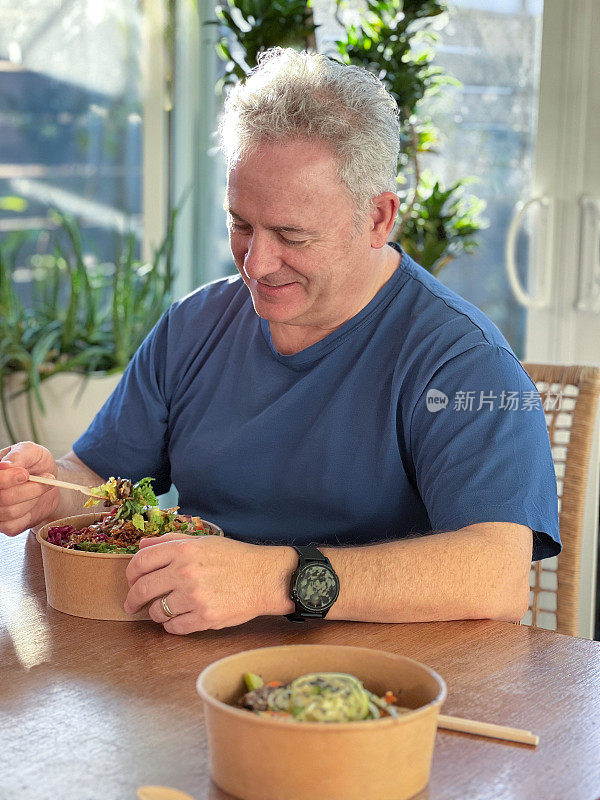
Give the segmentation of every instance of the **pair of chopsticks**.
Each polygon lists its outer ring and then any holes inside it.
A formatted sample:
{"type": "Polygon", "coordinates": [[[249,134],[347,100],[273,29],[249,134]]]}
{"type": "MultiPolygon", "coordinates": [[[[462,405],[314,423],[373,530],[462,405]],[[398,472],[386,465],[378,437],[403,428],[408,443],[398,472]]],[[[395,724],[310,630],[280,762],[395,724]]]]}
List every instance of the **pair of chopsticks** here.
{"type": "Polygon", "coordinates": [[[78,491],[87,496],[93,496],[92,494],[91,487],[87,487],[80,485],[62,481],[56,479],[41,477],[33,475],[29,475],[29,479],[30,481],[57,487],[78,491]]]}
{"type": "MultiPolygon", "coordinates": [[[[449,730],[532,745],[536,746],[540,739],[530,731],[450,716],[438,715],[438,727],[449,730]]],[[[46,478],[30,475],[29,480],[40,483],[78,491],[87,496],[92,496],[91,488],[55,479],[46,478]]]]}
{"type": "Polygon", "coordinates": [[[438,717],[438,727],[444,729],[520,743],[536,746],[539,741],[539,737],[531,732],[525,730],[450,716],[440,714],[438,717]]]}

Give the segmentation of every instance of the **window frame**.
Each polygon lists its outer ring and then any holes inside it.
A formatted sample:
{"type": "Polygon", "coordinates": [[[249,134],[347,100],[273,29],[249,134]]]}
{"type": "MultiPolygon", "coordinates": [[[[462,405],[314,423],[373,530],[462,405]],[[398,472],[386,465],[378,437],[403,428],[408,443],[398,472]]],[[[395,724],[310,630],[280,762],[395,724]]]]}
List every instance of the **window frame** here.
{"type": "Polygon", "coordinates": [[[170,201],[169,184],[169,139],[170,113],[167,90],[167,80],[169,60],[166,46],[167,16],[164,3],[160,0],[147,0],[143,4],[142,40],[143,44],[142,63],[143,122],[142,145],[142,218],[143,222],[142,257],[144,261],[151,259],[153,252],[160,244],[166,232],[170,201]]]}

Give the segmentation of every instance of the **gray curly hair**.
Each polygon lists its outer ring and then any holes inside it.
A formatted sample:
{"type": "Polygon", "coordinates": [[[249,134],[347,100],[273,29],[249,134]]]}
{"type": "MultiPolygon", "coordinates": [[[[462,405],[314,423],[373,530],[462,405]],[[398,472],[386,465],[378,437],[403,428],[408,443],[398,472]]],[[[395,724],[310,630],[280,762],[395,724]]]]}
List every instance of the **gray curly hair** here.
{"type": "Polygon", "coordinates": [[[361,67],[344,65],[323,55],[273,47],[259,56],[258,65],[245,80],[232,87],[226,99],[218,130],[221,148],[227,160],[228,169],[263,143],[304,139],[318,140],[328,145],[337,156],[339,180],[346,186],[360,215],[367,215],[372,198],[385,191],[395,191],[399,141],[399,114],[395,100],[376,77],[361,67]]]}

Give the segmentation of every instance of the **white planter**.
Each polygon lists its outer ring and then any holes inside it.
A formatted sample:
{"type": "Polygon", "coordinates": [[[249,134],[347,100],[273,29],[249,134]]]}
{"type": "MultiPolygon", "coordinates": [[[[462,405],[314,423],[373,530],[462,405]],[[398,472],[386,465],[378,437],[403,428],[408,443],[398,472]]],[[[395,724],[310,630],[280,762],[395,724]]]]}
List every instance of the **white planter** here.
{"type": "MultiPolygon", "coordinates": [[[[122,374],[84,376],[76,373],[61,373],[44,380],[41,385],[41,392],[46,414],[42,414],[36,399],[32,398],[35,425],[38,433],[37,441],[50,450],[55,458],[61,457],[71,449],[73,443],[87,428],[97,412],[108,398],[121,378],[122,374]]],[[[5,384],[5,395],[9,398],[8,413],[12,428],[18,441],[35,440],[30,422],[26,394],[14,395],[23,384],[24,376],[18,372],[7,377],[5,384]]],[[[2,416],[0,413],[0,448],[12,444],[2,416]]]]}

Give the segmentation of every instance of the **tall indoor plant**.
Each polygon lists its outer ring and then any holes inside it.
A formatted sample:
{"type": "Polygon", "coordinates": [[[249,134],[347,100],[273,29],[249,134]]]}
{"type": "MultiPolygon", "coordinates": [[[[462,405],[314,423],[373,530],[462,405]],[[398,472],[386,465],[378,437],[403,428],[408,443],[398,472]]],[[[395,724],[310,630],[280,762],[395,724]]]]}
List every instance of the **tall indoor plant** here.
{"type": "MultiPolygon", "coordinates": [[[[336,42],[337,53],[333,55],[343,62],[364,67],[379,77],[398,103],[401,123],[401,148],[398,167],[398,191],[401,201],[399,220],[391,236],[419,263],[435,275],[456,256],[473,251],[477,245],[476,233],[483,227],[479,217],[485,203],[475,197],[465,195],[466,178],[446,188],[431,170],[425,169],[427,153],[439,148],[439,137],[431,121],[423,115],[421,101],[451,83],[459,83],[433,64],[436,36],[431,22],[447,9],[444,0],[368,0],[359,16],[359,21],[346,25],[343,36],[336,42]]],[[[287,2],[272,2],[268,0],[227,0],[216,5],[217,20],[207,24],[220,23],[225,31],[217,46],[220,57],[225,61],[225,73],[220,82],[220,89],[241,79],[257,64],[257,55],[275,45],[298,49],[316,49],[315,25],[311,0],[291,0],[287,2]]],[[[344,3],[340,0],[331,0],[338,22],[344,24],[344,3]]]]}
{"type": "Polygon", "coordinates": [[[166,236],[149,262],[144,263],[135,257],[136,240],[133,231],[122,236],[113,263],[90,266],[84,260],[83,232],[75,217],[51,208],[46,229],[10,234],[0,245],[0,399],[2,414],[1,447],[22,439],[33,439],[54,449],[67,450],[112,390],[137,347],[170,303],[173,277],[172,262],[174,227],[178,208],[171,213],[166,236]],[[28,263],[32,276],[30,301],[24,303],[17,292],[16,270],[22,248],[33,237],[41,244],[28,263]]]}

